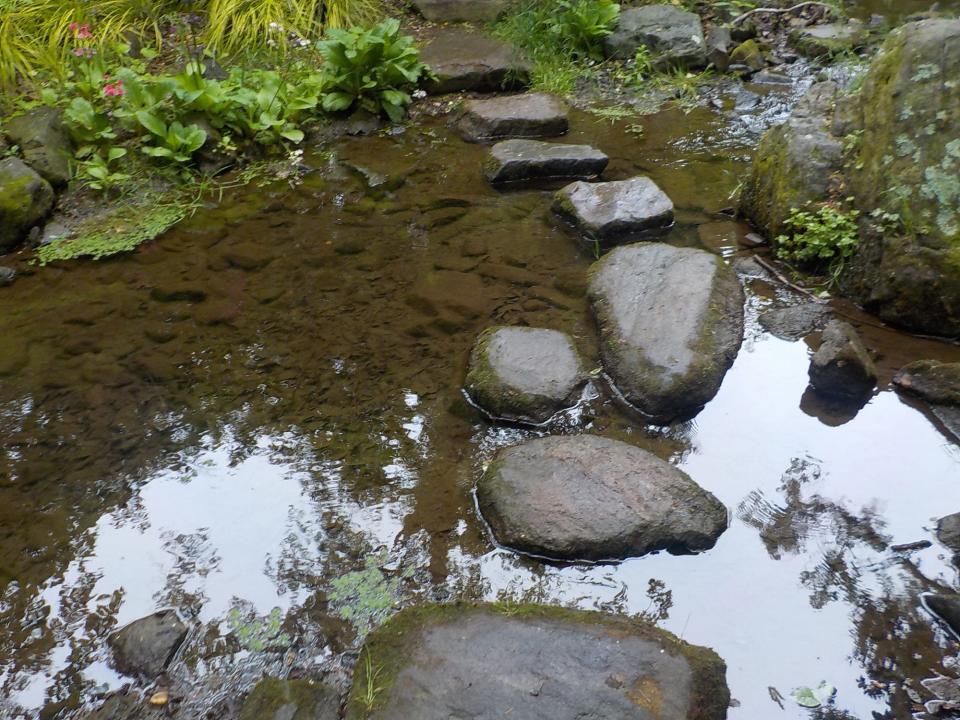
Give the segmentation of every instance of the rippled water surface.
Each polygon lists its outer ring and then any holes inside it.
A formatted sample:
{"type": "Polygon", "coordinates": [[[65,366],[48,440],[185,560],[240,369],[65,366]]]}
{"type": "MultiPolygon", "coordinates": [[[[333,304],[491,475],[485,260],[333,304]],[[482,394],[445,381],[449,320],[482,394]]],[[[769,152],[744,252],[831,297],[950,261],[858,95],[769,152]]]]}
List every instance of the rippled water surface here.
{"type": "MultiPolygon", "coordinates": [[[[838,687],[836,705],[856,717],[910,717],[903,685],[940,671],[949,639],[917,605],[920,591],[954,586],[955,576],[943,547],[897,553],[890,546],[930,538],[934,518],[960,509],[960,450],[921,408],[905,402],[887,386],[896,367],[923,356],[960,361],[960,348],[884,330],[847,307],[878,357],[883,386],[859,412],[825,407],[806,391],[810,346],[778,340],[761,330],[755,315],[765,307],[797,301],[773,282],[748,282],[747,338],[719,394],[695,420],[667,428],[647,427],[621,409],[602,386],[552,432],[596,432],[640,445],[677,464],[729,506],[733,523],[713,550],[698,556],[653,555],[612,566],[545,566],[493,546],[475,512],[471,488],[494,451],[534,433],[491,425],[466,403],[461,392],[466,358],[476,333],[493,323],[517,323],[568,330],[591,363],[597,363],[594,331],[584,298],[585,274],[594,253],[551,215],[549,190],[492,191],[479,178],[484,148],[463,143],[439,123],[394,136],[348,139],[307,159],[314,168],[296,188],[284,183],[235,191],[131,257],[43,269],[0,292],[0,691],[0,716],[27,717],[80,707],[125,681],[108,667],[103,639],[113,628],[163,607],[177,607],[195,628],[170,674],[184,695],[180,716],[197,718],[207,708],[226,713],[260,673],[347,671],[359,635],[394,605],[467,598],[531,600],[650,615],[690,642],[712,646],[727,660],[736,719],[803,718],[810,713],[773,696],[825,680],[838,687]],[[368,580],[387,601],[381,608],[351,603],[351,587],[368,580]]],[[[566,142],[589,141],[612,155],[609,179],[647,172],[675,199],[679,221],[668,241],[707,248],[735,260],[737,226],[717,219],[744,174],[752,136],[722,115],[703,109],[647,117],[644,137],[580,113],[566,142]]]]}

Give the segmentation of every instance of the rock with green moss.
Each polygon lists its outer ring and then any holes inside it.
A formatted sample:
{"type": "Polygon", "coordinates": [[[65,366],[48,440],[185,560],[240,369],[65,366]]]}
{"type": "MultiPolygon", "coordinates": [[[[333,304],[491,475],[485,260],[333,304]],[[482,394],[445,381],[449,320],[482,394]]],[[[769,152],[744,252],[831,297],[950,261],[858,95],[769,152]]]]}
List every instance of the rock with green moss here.
{"type": "Polygon", "coordinates": [[[762,138],[754,155],[750,173],[740,198],[740,211],[767,237],[776,238],[783,230],[792,208],[803,208],[826,197],[834,174],[841,170],[843,157],[843,140],[833,134],[833,120],[838,91],[837,85],[831,81],[812,86],[785,123],[769,130],[762,138]]]}
{"type": "Polygon", "coordinates": [[[848,280],[848,287],[868,309],[886,320],[918,331],[948,336],[960,334],[960,20],[934,19],[908,24],[891,33],[865,77],[859,97],[859,142],[849,162],[847,177],[863,215],[878,214],[883,222],[863,226],[860,255],[848,280]]]}
{"type": "Polygon", "coordinates": [[[669,717],[673,720],[720,720],[725,717],[730,699],[724,661],[710,649],[692,645],[652,625],[624,617],[534,605],[424,606],[403,611],[369,637],[356,670],[346,716],[350,720],[448,720],[452,718],[616,718],[620,720],[646,720],[669,717]]]}
{"type": "Polygon", "coordinates": [[[664,549],[685,553],[710,549],[727,527],[728,513],[721,502],[678,469],[645,450],[619,441],[587,435],[542,437],[499,451],[477,485],[478,507],[497,541],[506,547],[532,555],[560,560],[608,561],[637,556],[664,549]]]}
{"type": "Polygon", "coordinates": [[[51,107],[41,107],[9,120],[6,124],[6,133],[13,143],[19,146],[21,155],[27,163],[54,187],[66,186],[71,177],[70,164],[73,158],[73,146],[59,110],[51,107]]]}
{"type": "Polygon", "coordinates": [[[763,53],[757,41],[752,38],[743,42],[734,49],[730,55],[730,64],[744,65],[753,71],[758,71],[764,69],[767,63],[763,53]]]}
{"type": "Polygon", "coordinates": [[[624,398],[655,422],[668,423],[675,419],[692,417],[707,402],[713,398],[739,350],[744,328],[743,314],[744,294],[734,271],[717,256],[703,250],[675,247],[658,242],[617,247],[591,268],[588,293],[599,327],[603,366],[624,398]]]}
{"type": "Polygon", "coordinates": [[[39,223],[49,214],[54,202],[53,190],[49,183],[21,160],[13,156],[0,161],[0,253],[8,252],[24,240],[31,229],[39,223]]]}
{"type": "Polygon", "coordinates": [[[471,354],[469,369],[466,379],[466,389],[471,398],[480,408],[493,417],[536,424],[544,422],[561,410],[574,404],[587,377],[582,364],[571,339],[567,334],[554,330],[523,327],[496,327],[487,330],[480,335],[471,354]]]}
{"type": "Polygon", "coordinates": [[[852,51],[863,46],[867,38],[867,33],[862,21],[852,20],[846,23],[831,23],[800,28],[793,30],[790,35],[790,42],[802,55],[812,58],[833,56],[852,51]]]}
{"type": "Polygon", "coordinates": [[[340,699],[336,692],[327,685],[307,680],[283,680],[276,678],[265,678],[257,684],[244,703],[238,720],[335,720],[339,717],[340,699]]]}

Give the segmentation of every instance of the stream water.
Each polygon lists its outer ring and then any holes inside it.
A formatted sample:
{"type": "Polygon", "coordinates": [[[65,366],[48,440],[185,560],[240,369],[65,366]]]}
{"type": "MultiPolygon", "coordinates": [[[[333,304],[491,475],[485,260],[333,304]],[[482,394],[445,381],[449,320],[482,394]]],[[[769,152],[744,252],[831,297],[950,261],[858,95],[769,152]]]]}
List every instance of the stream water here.
{"type": "MultiPolygon", "coordinates": [[[[477,333],[494,322],[549,327],[571,332],[584,356],[597,365],[596,339],[584,296],[585,274],[594,254],[551,214],[548,189],[496,192],[481,180],[484,147],[465,144],[438,121],[399,134],[344,140],[306,160],[314,169],[293,186],[283,182],[235,190],[132,256],[39,269],[0,295],[0,717],[64,717],[127,681],[109,668],[104,639],[111,630],[161,607],[176,607],[195,628],[170,672],[183,697],[179,717],[225,712],[263,672],[347,673],[365,623],[407,603],[464,599],[529,600],[657,616],[662,626],[693,643],[714,647],[727,662],[735,720],[808,717],[810,712],[775,694],[826,681],[837,687],[836,708],[856,717],[910,718],[910,702],[902,687],[941,671],[955,645],[917,603],[921,591],[955,586],[956,574],[942,546],[900,553],[890,546],[930,538],[935,517],[960,510],[960,449],[931,416],[888,387],[894,370],[920,357],[960,362],[960,348],[895,332],[843,305],[879,359],[881,388],[858,413],[822,406],[806,389],[810,346],[766,334],[756,320],[760,310],[798,299],[764,278],[748,282],[747,338],[717,397],[692,421],[667,428],[643,426],[600,386],[549,431],[598,433],[635,443],[678,465],[729,506],[732,524],[713,550],[697,556],[652,555],[613,565],[545,565],[493,546],[475,510],[472,487],[495,450],[537,433],[492,425],[465,402],[461,389],[468,352],[477,333]]],[[[679,218],[668,242],[705,247],[734,260],[741,226],[717,219],[745,172],[757,128],[728,113],[700,108],[686,115],[674,109],[643,119],[644,135],[578,112],[565,142],[589,142],[611,155],[610,180],[648,173],[675,201],[679,218]]]]}

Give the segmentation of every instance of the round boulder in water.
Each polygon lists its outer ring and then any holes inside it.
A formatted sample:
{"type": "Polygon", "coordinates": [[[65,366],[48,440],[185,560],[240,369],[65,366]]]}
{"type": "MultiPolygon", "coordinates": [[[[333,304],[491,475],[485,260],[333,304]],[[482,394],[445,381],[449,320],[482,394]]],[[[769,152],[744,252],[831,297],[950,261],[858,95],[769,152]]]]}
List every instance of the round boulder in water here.
{"type": "Polygon", "coordinates": [[[726,507],[680,470],[643,449],[621,442],[592,435],[574,436],[540,438],[500,451],[478,483],[477,494],[480,511],[500,544],[525,553],[562,560],[610,560],[636,556],[663,549],[681,553],[710,549],[728,525],[726,507]]]}
{"type": "Polygon", "coordinates": [[[471,354],[470,365],[466,381],[466,389],[472,400],[483,410],[494,417],[524,422],[542,423],[559,411],[574,404],[586,377],[581,361],[569,336],[562,332],[546,329],[519,327],[495,327],[487,330],[480,335],[471,354]]]}

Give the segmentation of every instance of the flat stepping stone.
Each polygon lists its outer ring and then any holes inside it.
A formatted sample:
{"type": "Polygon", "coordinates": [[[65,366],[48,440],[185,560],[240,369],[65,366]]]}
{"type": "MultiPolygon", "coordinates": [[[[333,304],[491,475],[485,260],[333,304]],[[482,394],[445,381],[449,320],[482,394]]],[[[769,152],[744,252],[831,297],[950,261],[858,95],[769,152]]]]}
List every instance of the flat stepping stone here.
{"type": "Polygon", "coordinates": [[[605,242],[621,241],[664,234],[672,225],[674,220],[674,206],[669,197],[649,178],[641,176],[626,180],[597,183],[576,182],[562,189],[556,194],[553,206],[556,212],[570,219],[579,230],[590,238],[605,242]]]}
{"type": "Polygon", "coordinates": [[[701,20],[697,14],[688,12],[669,4],[654,4],[622,10],[617,28],[604,41],[606,56],[621,59],[632,59],[639,48],[646,47],[650,52],[656,69],[663,70],[673,67],[692,68],[701,68],[707,65],[707,47],[701,20]]]}
{"type": "Polygon", "coordinates": [[[660,549],[688,552],[710,549],[727,526],[727,508],[680,470],[641,448],[593,435],[543,437],[499,451],[476,487],[479,508],[499,544],[532,555],[561,560],[610,560],[638,556],[660,549]]]}
{"type": "Polygon", "coordinates": [[[456,125],[460,134],[466,141],[475,142],[498,139],[553,137],[565,134],[569,127],[566,104],[558,97],[545,93],[530,93],[520,95],[468,100],[456,125]]]}
{"type": "Polygon", "coordinates": [[[441,94],[462,91],[494,92],[513,89],[524,89],[529,83],[531,67],[514,46],[481,34],[457,29],[447,29],[440,32],[421,52],[421,60],[431,68],[437,78],[427,85],[427,91],[432,94],[441,94]]]}
{"type": "Polygon", "coordinates": [[[521,139],[501,141],[492,147],[484,168],[485,175],[492,184],[535,181],[555,179],[590,179],[600,175],[609,163],[608,156],[591,146],[553,143],[521,139]]]}
{"type": "Polygon", "coordinates": [[[538,424],[546,421],[556,413],[575,404],[587,377],[571,338],[566,334],[555,330],[520,327],[499,327],[486,330],[479,337],[471,354],[466,386],[470,398],[485,412],[494,418],[538,424]]]}
{"type": "Polygon", "coordinates": [[[493,21],[508,8],[511,0],[412,0],[412,4],[421,15],[428,20],[438,22],[471,22],[480,23],[493,21]]]}
{"type": "Polygon", "coordinates": [[[649,624],[620,616],[535,605],[507,606],[426,605],[401,611],[368,637],[363,653],[372,661],[358,663],[346,717],[350,720],[450,720],[454,718],[538,720],[606,719],[615,720],[718,720],[725,719],[730,698],[723,661],[710,649],[691,645],[649,624]],[[364,673],[371,667],[378,674],[369,680],[382,690],[368,712],[364,692],[370,685],[364,673]]]}
{"type": "Polygon", "coordinates": [[[625,400],[657,423],[692,417],[717,393],[727,370],[736,358],[743,335],[743,291],[734,271],[713,253],[693,248],[679,248],[661,243],[644,243],[617,247],[591,268],[588,295],[599,326],[601,356],[606,371],[625,400]]]}

